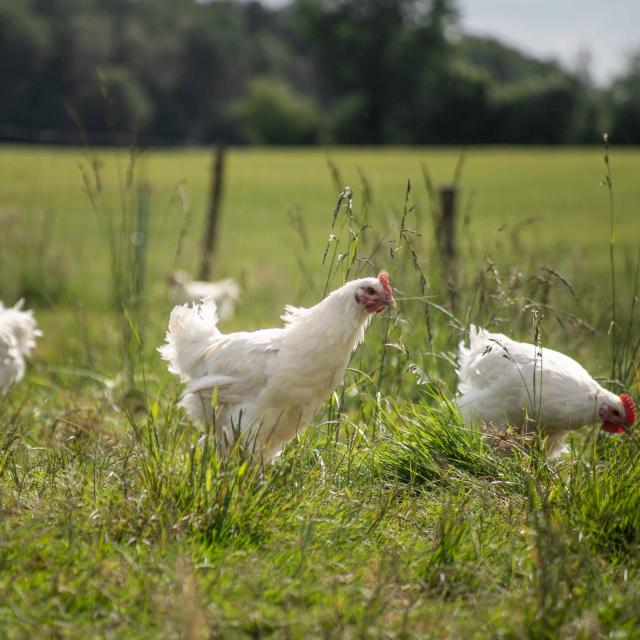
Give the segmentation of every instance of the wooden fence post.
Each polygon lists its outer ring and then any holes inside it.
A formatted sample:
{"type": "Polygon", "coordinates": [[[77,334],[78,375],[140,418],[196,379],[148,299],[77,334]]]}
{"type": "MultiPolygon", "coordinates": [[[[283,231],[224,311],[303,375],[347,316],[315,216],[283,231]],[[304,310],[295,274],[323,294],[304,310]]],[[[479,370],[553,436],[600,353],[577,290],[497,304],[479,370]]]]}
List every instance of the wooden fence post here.
{"type": "Polygon", "coordinates": [[[456,254],[455,231],[455,225],[457,202],[457,189],[456,185],[444,185],[439,188],[440,204],[440,216],[438,228],[438,241],[443,256],[452,266],[455,260],[456,254]]]}
{"type": "Polygon", "coordinates": [[[200,280],[207,280],[210,278],[213,266],[215,245],[221,205],[224,177],[225,154],[226,150],[224,146],[220,144],[215,146],[214,155],[211,184],[207,220],[203,242],[202,260],[199,275],[200,280]]]}

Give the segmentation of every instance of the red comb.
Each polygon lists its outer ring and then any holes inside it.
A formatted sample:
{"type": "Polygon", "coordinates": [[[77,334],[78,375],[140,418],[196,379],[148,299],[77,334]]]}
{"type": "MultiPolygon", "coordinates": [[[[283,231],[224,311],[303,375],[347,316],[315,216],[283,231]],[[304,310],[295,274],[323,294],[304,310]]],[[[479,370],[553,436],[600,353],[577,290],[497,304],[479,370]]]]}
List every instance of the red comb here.
{"type": "Polygon", "coordinates": [[[383,271],[379,273],[378,278],[379,281],[382,285],[385,291],[388,295],[392,295],[392,290],[389,284],[389,277],[387,273],[383,271]]]}
{"type": "Polygon", "coordinates": [[[626,425],[630,427],[636,422],[637,418],[637,411],[633,400],[631,396],[627,394],[621,394],[620,399],[625,409],[625,413],[626,425]]]}

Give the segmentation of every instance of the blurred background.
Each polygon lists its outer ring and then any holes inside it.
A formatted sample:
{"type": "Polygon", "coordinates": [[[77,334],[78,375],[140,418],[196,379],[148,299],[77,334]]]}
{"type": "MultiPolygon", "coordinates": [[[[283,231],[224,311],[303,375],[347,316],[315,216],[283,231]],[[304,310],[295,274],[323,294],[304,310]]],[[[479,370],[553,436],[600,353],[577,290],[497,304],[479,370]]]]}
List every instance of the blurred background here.
{"type": "Polygon", "coordinates": [[[598,143],[600,131],[607,130],[616,143],[640,143],[640,39],[636,27],[640,22],[640,5],[635,2],[558,1],[512,2],[501,0],[266,0],[262,2],[171,0],[0,0],[0,141],[76,144],[83,142],[80,129],[93,144],[183,145],[208,143],[301,145],[316,144],[571,144],[598,143]]]}

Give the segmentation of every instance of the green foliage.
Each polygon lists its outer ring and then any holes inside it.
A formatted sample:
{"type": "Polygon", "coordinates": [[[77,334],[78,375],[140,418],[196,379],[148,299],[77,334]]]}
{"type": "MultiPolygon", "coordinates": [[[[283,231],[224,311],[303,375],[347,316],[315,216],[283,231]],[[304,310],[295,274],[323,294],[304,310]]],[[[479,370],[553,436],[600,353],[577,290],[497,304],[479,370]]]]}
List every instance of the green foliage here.
{"type": "Polygon", "coordinates": [[[636,51],[635,55],[630,56],[628,70],[612,84],[611,114],[611,139],[620,143],[638,143],[640,137],[640,54],[636,51]]]}
{"type": "MultiPolygon", "coordinates": [[[[493,88],[484,72],[474,67],[454,61],[425,86],[424,102],[428,108],[423,119],[415,123],[416,135],[420,139],[435,143],[452,143],[465,144],[470,141],[477,142],[495,141],[502,131],[495,118],[495,100],[492,92],[493,88]]],[[[525,133],[518,130],[517,135],[521,137],[525,133]]]]}
{"type": "Polygon", "coordinates": [[[409,0],[388,2],[352,0],[331,4],[316,0],[299,0],[294,5],[304,32],[312,44],[323,81],[321,86],[328,86],[331,90],[329,98],[337,110],[336,133],[346,143],[367,143],[398,142],[400,134],[411,141],[425,142],[412,135],[416,113],[423,111],[426,104],[421,102],[420,87],[437,69],[448,47],[444,35],[445,28],[450,22],[453,12],[451,2],[439,0],[425,4],[409,0]],[[388,136],[388,130],[394,131],[394,137],[388,136]]]}
{"type": "Polygon", "coordinates": [[[560,493],[559,502],[568,518],[581,537],[598,549],[616,556],[637,548],[640,541],[640,469],[637,451],[637,436],[629,443],[617,442],[602,438],[593,443],[593,448],[577,461],[568,472],[567,484],[560,493]]]}
{"type": "Polygon", "coordinates": [[[89,131],[99,131],[107,128],[113,132],[137,132],[144,129],[152,119],[153,107],[149,97],[126,68],[109,66],[98,69],[93,82],[88,82],[79,97],[76,107],[81,115],[81,126],[89,131]]]}
{"type": "Polygon", "coordinates": [[[49,28],[41,17],[31,11],[27,3],[10,0],[1,0],[0,5],[0,85],[3,89],[3,98],[0,102],[0,121],[22,124],[28,121],[27,104],[33,94],[37,92],[37,79],[50,55],[52,46],[49,28]],[[15,64],[18,59],[21,64],[15,64]]]}
{"type": "Polygon", "coordinates": [[[539,144],[560,143],[565,142],[571,129],[571,122],[577,106],[576,84],[561,74],[541,79],[531,80],[505,87],[498,93],[496,102],[497,116],[500,125],[500,135],[504,136],[503,140],[508,141],[515,135],[525,136],[526,141],[539,144]]]}
{"type": "Polygon", "coordinates": [[[155,521],[157,530],[171,529],[184,531],[206,546],[237,547],[254,546],[265,541],[272,523],[295,504],[296,497],[282,481],[282,469],[271,467],[264,471],[257,465],[251,466],[235,452],[227,461],[220,460],[214,451],[212,434],[207,434],[203,443],[197,443],[198,438],[185,444],[185,432],[175,420],[175,404],[160,408],[157,399],[142,422],[133,416],[129,418],[135,438],[135,452],[140,486],[144,487],[144,500],[140,505],[155,521]]]}
{"type": "Polygon", "coordinates": [[[504,463],[490,448],[491,439],[483,436],[479,431],[467,427],[457,414],[451,400],[437,393],[432,393],[426,402],[413,404],[409,407],[395,407],[392,413],[387,412],[385,424],[389,446],[382,451],[381,462],[389,472],[409,482],[426,482],[442,480],[458,470],[476,476],[496,481],[504,480],[504,463]]]}
{"type": "Polygon", "coordinates": [[[240,132],[247,142],[254,144],[283,144],[287,145],[308,144],[319,141],[320,114],[316,105],[308,98],[297,96],[289,86],[275,79],[258,77],[248,82],[246,95],[234,105],[234,111],[240,132]]]}
{"type": "Polygon", "coordinates": [[[554,62],[541,61],[527,56],[515,48],[506,45],[492,38],[467,35],[461,38],[457,48],[457,56],[467,64],[482,70],[497,84],[510,84],[522,82],[528,79],[540,79],[558,73],[558,65],[554,62]]]}

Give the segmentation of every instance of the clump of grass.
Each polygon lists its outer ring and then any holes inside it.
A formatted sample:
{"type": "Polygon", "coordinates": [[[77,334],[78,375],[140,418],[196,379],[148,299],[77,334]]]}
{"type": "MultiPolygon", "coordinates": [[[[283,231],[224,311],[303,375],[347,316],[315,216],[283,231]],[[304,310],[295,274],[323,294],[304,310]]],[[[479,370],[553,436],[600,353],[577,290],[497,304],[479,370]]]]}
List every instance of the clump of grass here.
{"type": "Polygon", "coordinates": [[[534,483],[529,483],[526,537],[529,544],[529,559],[535,606],[525,610],[524,621],[534,637],[541,638],[553,638],[564,624],[570,610],[569,602],[571,587],[571,563],[567,561],[566,534],[559,519],[555,518],[546,496],[540,494],[534,483]]]}
{"type": "Polygon", "coordinates": [[[592,447],[572,461],[567,470],[567,481],[559,487],[558,504],[571,522],[579,537],[589,542],[595,549],[613,554],[635,552],[640,542],[640,458],[637,435],[630,438],[613,438],[600,436],[592,447]]]}
{"type": "Polygon", "coordinates": [[[436,527],[436,534],[435,544],[423,563],[422,572],[422,580],[425,587],[444,598],[458,596],[466,592],[473,592],[477,586],[478,580],[473,564],[479,556],[470,539],[470,531],[471,525],[465,513],[465,505],[462,500],[459,504],[452,502],[445,505],[439,515],[436,527]]]}
{"type": "Polygon", "coordinates": [[[503,485],[506,491],[523,491],[523,478],[518,472],[518,466],[526,457],[515,441],[509,447],[513,460],[501,455],[492,444],[493,436],[465,424],[457,411],[451,398],[435,387],[429,395],[425,394],[423,402],[406,405],[402,403],[389,404],[384,412],[385,444],[378,453],[378,461],[385,472],[405,482],[417,484],[461,480],[465,475],[494,482],[496,487],[503,485]]]}
{"type": "Polygon", "coordinates": [[[157,522],[161,532],[164,528],[185,532],[205,545],[242,547],[257,545],[267,537],[269,528],[282,512],[288,511],[295,502],[295,495],[283,490],[282,475],[287,467],[272,466],[262,467],[244,458],[237,446],[225,460],[218,455],[210,432],[205,436],[204,443],[198,442],[199,434],[177,423],[175,400],[160,409],[157,399],[151,406],[144,422],[138,423],[133,415],[128,416],[135,438],[136,458],[140,484],[145,488],[145,508],[157,522]]]}
{"type": "MultiPolygon", "coordinates": [[[[21,432],[19,413],[12,413],[0,437],[0,480],[4,474],[13,462],[16,448],[20,442],[21,432]]],[[[2,401],[0,398],[0,416],[3,412],[2,401]]]]}

